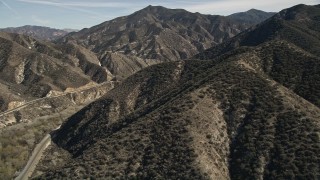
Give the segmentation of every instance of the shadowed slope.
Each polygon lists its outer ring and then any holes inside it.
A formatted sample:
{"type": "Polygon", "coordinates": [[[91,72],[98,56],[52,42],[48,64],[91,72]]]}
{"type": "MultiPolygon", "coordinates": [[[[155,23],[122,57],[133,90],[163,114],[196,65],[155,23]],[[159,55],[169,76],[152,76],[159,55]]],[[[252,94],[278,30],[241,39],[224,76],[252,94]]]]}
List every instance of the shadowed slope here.
{"type": "Polygon", "coordinates": [[[247,57],[251,56],[251,59],[256,59],[250,63],[260,67],[260,69],[285,86],[304,98],[318,106],[320,105],[320,96],[319,69],[320,65],[319,56],[320,49],[319,28],[320,21],[317,17],[320,15],[320,11],[319,7],[315,6],[298,5],[282,11],[268,20],[245,32],[214,48],[209,49],[204,52],[197,55],[196,58],[205,59],[221,59],[239,54],[247,54],[247,57]]]}
{"type": "Polygon", "coordinates": [[[211,61],[191,60],[165,63],[149,67],[129,77],[105,96],[73,115],[60,129],[53,133],[53,139],[57,146],[53,147],[38,169],[44,173],[39,178],[102,178],[173,179],[317,179],[319,175],[320,144],[320,110],[318,106],[319,66],[317,39],[317,22],[318,6],[309,6],[299,5],[281,12],[265,22],[198,56],[211,61]],[[308,31],[297,31],[295,26],[301,21],[301,27],[309,27],[308,31]],[[302,41],[311,38],[305,34],[312,34],[311,49],[302,41]],[[297,33],[295,37],[287,35],[285,31],[297,33]],[[60,162],[59,166],[52,163],[57,157],[60,162]]]}
{"type": "Polygon", "coordinates": [[[287,89],[257,72],[248,65],[241,65],[243,61],[230,59],[229,63],[216,63],[203,61],[187,61],[183,63],[171,63],[154,66],[144,70],[129,78],[120,86],[112,91],[105,97],[87,107],[69,119],[55,135],[54,141],[73,155],[71,160],[64,160],[65,164],[51,173],[46,173],[46,178],[59,177],[84,177],[113,178],[118,177],[157,178],[218,179],[226,179],[236,177],[250,177],[254,178],[265,177],[288,177],[275,169],[281,168],[292,171],[293,175],[315,178],[315,173],[318,168],[317,163],[319,148],[316,144],[320,141],[310,138],[319,132],[319,109],[300,98],[287,89]],[[289,156],[282,160],[276,155],[279,147],[285,150],[282,154],[289,155],[288,153],[299,149],[303,152],[310,152],[314,160],[308,161],[308,156],[301,156],[292,162],[292,166],[287,166],[286,162],[295,156],[289,156]],[[294,139],[281,139],[282,135],[286,137],[292,128],[310,128],[307,134],[297,134],[294,139]],[[311,165],[315,168],[313,172],[293,169],[299,163],[304,167],[311,165]],[[167,81],[166,79],[179,71],[177,81],[167,81]],[[140,89],[141,85],[147,83],[150,90],[140,89]],[[289,118],[292,123],[284,125],[283,119],[289,118]],[[307,110],[301,102],[313,108],[307,110]],[[292,147],[296,140],[300,145],[292,147]],[[308,122],[299,125],[299,121],[308,122]],[[289,130],[282,131],[283,127],[289,130]],[[303,146],[307,143],[312,146],[303,146]]]}

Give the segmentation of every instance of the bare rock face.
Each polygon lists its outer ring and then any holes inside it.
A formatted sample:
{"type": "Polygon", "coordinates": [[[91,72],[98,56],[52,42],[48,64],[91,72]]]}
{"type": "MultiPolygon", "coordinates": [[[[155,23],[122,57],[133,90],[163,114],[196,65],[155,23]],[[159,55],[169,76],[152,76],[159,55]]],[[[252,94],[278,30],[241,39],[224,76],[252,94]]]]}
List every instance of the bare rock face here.
{"type": "Polygon", "coordinates": [[[22,63],[18,65],[18,66],[15,70],[15,80],[17,84],[21,84],[24,80],[25,76],[24,78],[25,65],[24,60],[22,63]]]}
{"type": "Polygon", "coordinates": [[[8,103],[8,110],[11,110],[23,105],[24,104],[26,103],[23,101],[12,101],[8,103]]]}

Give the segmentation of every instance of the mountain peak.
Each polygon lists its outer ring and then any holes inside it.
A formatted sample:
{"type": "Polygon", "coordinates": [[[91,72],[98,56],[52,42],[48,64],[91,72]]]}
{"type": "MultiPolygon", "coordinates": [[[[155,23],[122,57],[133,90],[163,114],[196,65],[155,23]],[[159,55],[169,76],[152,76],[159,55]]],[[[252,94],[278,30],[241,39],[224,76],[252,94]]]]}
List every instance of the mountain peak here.
{"type": "Polygon", "coordinates": [[[272,12],[267,12],[260,10],[252,8],[253,9],[247,10],[249,11],[236,13],[229,15],[230,19],[231,18],[238,21],[241,21],[252,24],[257,24],[269,18],[275,14],[277,14],[272,12]]]}
{"type": "Polygon", "coordinates": [[[148,5],[148,6],[140,10],[141,11],[150,11],[148,12],[152,11],[150,12],[159,11],[165,11],[170,9],[167,8],[162,6],[158,6],[148,5]]]}
{"type": "Polygon", "coordinates": [[[64,30],[47,27],[31,25],[23,25],[25,26],[17,27],[12,27],[1,29],[0,30],[1,31],[10,33],[14,33],[27,35],[33,37],[37,39],[46,40],[55,40],[60,38],[64,36],[70,32],[64,30]]]}
{"type": "Polygon", "coordinates": [[[162,6],[158,5],[159,6],[149,5],[143,9],[149,10],[156,9],[169,9],[162,6]]]}
{"type": "Polygon", "coordinates": [[[246,12],[255,11],[262,11],[254,8],[252,8],[250,9],[246,12]]]}
{"type": "Polygon", "coordinates": [[[252,8],[253,9],[249,9],[249,10],[245,12],[250,13],[262,13],[260,12],[265,13],[267,12],[264,12],[264,11],[252,8]]]}
{"type": "Polygon", "coordinates": [[[148,6],[144,8],[137,12],[144,12],[156,14],[170,14],[175,13],[180,11],[187,12],[186,10],[180,9],[170,9],[162,6],[158,6],[148,5],[148,6]]]}
{"type": "Polygon", "coordinates": [[[84,45],[93,49],[97,53],[104,53],[106,50],[110,52],[120,52],[125,55],[134,56],[144,59],[176,60],[189,58],[201,51],[221,42],[230,37],[251,26],[251,24],[234,21],[222,16],[203,15],[199,13],[192,13],[182,9],[171,9],[160,6],[154,6],[150,5],[130,15],[105,22],[92,28],[86,29],[71,35],[84,45]],[[219,25],[219,28],[212,28],[219,25]]]}
{"type": "MultiPolygon", "coordinates": [[[[53,142],[70,154],[60,162],[67,162],[61,166],[42,164],[37,167],[47,167],[51,169],[38,169],[45,174],[38,179],[52,179],[71,178],[84,179],[90,176],[100,179],[124,179],[128,177],[134,179],[285,179],[297,177],[315,179],[319,171],[318,162],[320,149],[319,145],[320,94],[314,89],[320,89],[319,69],[320,65],[319,57],[318,18],[303,20],[296,19],[287,21],[274,16],[268,20],[211,49],[204,51],[207,53],[196,57],[212,61],[192,60],[164,63],[146,68],[129,77],[102,98],[86,107],[66,121],[53,135],[53,142]]],[[[143,49],[144,54],[149,47],[153,48],[150,53],[158,55],[162,52],[171,52],[176,48],[175,53],[185,56],[184,52],[190,52],[192,48],[185,50],[190,41],[184,42],[193,35],[199,38],[201,30],[213,25],[201,26],[199,19],[192,19],[194,14],[187,22],[187,13],[182,13],[172,19],[165,19],[161,21],[157,18],[139,39],[138,33],[144,32],[140,27],[133,36],[133,49],[143,49]],[[185,37],[185,39],[176,39],[172,33],[167,36],[179,21],[179,27],[191,27],[177,37],[185,37]],[[137,44],[150,35],[153,44],[142,47],[148,43],[137,44]],[[160,27],[166,23],[166,28],[160,27]]],[[[60,152],[60,148],[50,150],[43,163],[57,159],[54,151],[60,152]]],[[[103,35],[96,38],[101,40],[103,35]]],[[[168,57],[168,53],[164,57],[168,57]]]]}

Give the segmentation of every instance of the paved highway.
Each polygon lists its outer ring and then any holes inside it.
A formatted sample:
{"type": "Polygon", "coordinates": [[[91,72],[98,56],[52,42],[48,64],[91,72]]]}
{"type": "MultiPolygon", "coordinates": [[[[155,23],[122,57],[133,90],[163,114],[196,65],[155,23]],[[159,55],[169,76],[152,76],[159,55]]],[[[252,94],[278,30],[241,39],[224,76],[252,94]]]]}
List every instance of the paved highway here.
{"type": "MultiPolygon", "coordinates": [[[[19,175],[19,176],[16,177],[15,180],[27,180],[32,174],[40,160],[43,154],[46,149],[51,143],[51,138],[50,134],[48,134],[40,141],[42,142],[38,143],[33,151],[31,156],[28,161],[26,165],[19,175]]],[[[113,86],[113,84],[109,82],[105,82],[107,83],[102,83],[97,85],[86,88],[85,89],[77,90],[63,94],[55,96],[40,98],[41,99],[36,99],[32,101],[30,101],[14,109],[1,113],[0,112],[0,117],[11,112],[21,109],[35,102],[36,101],[43,100],[43,99],[56,97],[63,96],[69,93],[72,93],[84,91],[91,88],[96,87],[102,86],[106,84],[111,84],[109,85],[113,86]]],[[[59,128],[58,126],[57,130],[59,128]]]]}
{"type": "Polygon", "coordinates": [[[36,145],[35,149],[33,150],[32,155],[29,159],[27,163],[27,164],[19,175],[19,176],[14,179],[17,180],[26,180],[31,176],[42,156],[45,150],[51,143],[51,137],[48,133],[41,141],[40,143],[36,145]]]}

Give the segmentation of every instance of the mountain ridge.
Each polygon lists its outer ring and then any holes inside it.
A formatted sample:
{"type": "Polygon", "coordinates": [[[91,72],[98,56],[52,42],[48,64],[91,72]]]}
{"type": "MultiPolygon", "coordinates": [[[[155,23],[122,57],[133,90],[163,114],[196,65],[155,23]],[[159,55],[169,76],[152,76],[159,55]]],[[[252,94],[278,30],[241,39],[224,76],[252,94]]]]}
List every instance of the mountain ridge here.
{"type": "Polygon", "coordinates": [[[120,68],[119,66],[119,70],[108,65],[123,61],[122,58],[111,59],[115,53],[120,54],[128,59],[133,58],[138,62],[138,66],[145,67],[145,62],[141,62],[140,58],[148,61],[157,60],[163,62],[190,58],[194,55],[210,47],[222,42],[231,37],[250,27],[253,24],[238,22],[228,17],[213,15],[203,15],[199,13],[191,13],[185,10],[179,9],[170,9],[159,6],[149,6],[130,15],[121,17],[108,21],[102,23],[93,27],[84,29],[76,33],[72,33],[58,41],[61,43],[72,41],[91,50],[97,54],[101,61],[108,61],[107,68],[114,72],[118,71],[117,75],[127,71],[120,68]]]}
{"type": "Polygon", "coordinates": [[[268,59],[272,59],[267,66],[272,66],[264,69],[268,73],[272,74],[275,69],[288,73],[285,76],[278,80],[285,84],[285,86],[291,89],[304,98],[319,106],[319,100],[320,94],[317,90],[319,83],[318,74],[317,70],[319,66],[319,61],[317,57],[320,51],[319,26],[319,21],[315,17],[320,15],[319,9],[315,6],[298,5],[291,8],[283,10],[271,18],[239,35],[219,45],[215,48],[211,48],[197,55],[195,58],[204,59],[214,59],[227,52],[237,51],[237,48],[241,54],[246,51],[246,47],[250,52],[250,47],[258,46],[267,42],[277,42],[278,49],[274,49],[261,54],[259,55],[263,60],[270,52],[268,59]],[[308,56],[309,61],[304,61],[304,57],[300,59],[301,55],[290,55],[293,51],[289,49],[292,47],[296,47],[294,51],[302,52],[303,56],[308,56]],[[296,72],[290,72],[289,68],[294,66],[299,70],[296,72]],[[287,60],[284,62],[279,62],[279,58],[287,60]],[[308,17],[307,21],[301,19],[308,17]],[[290,59],[296,60],[290,63],[290,59]],[[274,54],[275,50],[279,53],[274,54]],[[303,81],[296,79],[304,79],[303,81]],[[301,72],[298,75],[297,72],[301,72]],[[297,83],[298,80],[301,83],[297,83]]]}
{"type": "Polygon", "coordinates": [[[31,25],[24,25],[26,26],[16,27],[12,27],[4,28],[0,29],[0,31],[10,33],[14,33],[27,35],[40,40],[46,40],[51,41],[56,40],[63,37],[69,33],[72,32],[76,31],[75,30],[67,29],[61,29],[63,30],[48,27],[31,25]]]}
{"type": "Polygon", "coordinates": [[[257,24],[267,19],[276,14],[275,12],[266,12],[256,9],[251,9],[245,12],[235,13],[228,16],[229,17],[233,19],[245,22],[251,24],[257,24]]]}
{"type": "MultiPolygon", "coordinates": [[[[34,176],[39,179],[50,178],[92,178],[185,179],[316,179],[319,175],[320,110],[318,103],[319,72],[320,64],[317,47],[311,50],[306,48],[303,43],[283,34],[278,35],[278,26],[271,26],[275,29],[267,29],[272,25],[284,25],[288,31],[294,25],[307,17],[312,20],[307,22],[316,25],[320,19],[315,18],[320,11],[317,6],[303,6],[299,5],[282,11],[266,21],[250,29],[215,47],[209,49],[190,60],[162,63],[145,68],[129,77],[99,100],[91,104],[69,118],[53,135],[53,140],[56,144],[38,167],[38,173],[34,176]],[[293,19],[280,17],[285,13],[296,12],[293,19]],[[58,166],[54,165],[53,160],[61,162],[58,166]],[[262,37],[254,42],[255,37],[262,37]]],[[[299,31],[292,31],[292,37],[310,38],[299,31]]],[[[318,44],[315,39],[311,45],[318,44]]]]}
{"type": "MultiPolygon", "coordinates": [[[[204,90],[211,89],[206,86],[208,80],[211,79],[213,80],[211,81],[218,80],[212,77],[219,77],[219,72],[230,71],[230,70],[235,71],[234,66],[227,71],[226,66],[225,67],[213,74],[206,78],[201,80],[201,76],[204,77],[208,75],[207,73],[199,73],[200,83],[188,83],[187,87],[181,86],[182,89],[178,88],[176,92],[172,91],[166,95],[174,97],[176,98],[166,100],[161,98],[150,103],[147,103],[144,108],[135,107],[138,108],[130,114],[125,115],[125,108],[123,113],[116,111],[117,107],[121,106],[122,102],[117,100],[113,98],[111,99],[105,98],[91,105],[84,109],[78,114],[70,118],[70,121],[64,125],[62,129],[59,130],[55,140],[54,140],[59,146],[67,149],[74,157],[74,161],[66,162],[70,164],[70,165],[67,164],[61,167],[65,170],[60,169],[56,172],[45,173],[49,176],[43,176],[47,178],[50,177],[69,177],[69,175],[75,177],[81,177],[86,174],[86,172],[91,174],[96,177],[125,177],[127,175],[121,176],[122,171],[126,171],[114,163],[118,162],[126,163],[126,156],[122,155],[119,156],[110,154],[110,156],[116,158],[117,162],[113,162],[107,159],[103,156],[103,152],[99,151],[98,149],[107,147],[111,145],[110,143],[116,143],[115,139],[113,139],[113,136],[119,140],[119,138],[124,140],[118,143],[120,147],[113,146],[115,149],[119,150],[123,149],[123,151],[131,151],[129,150],[125,150],[124,146],[128,146],[131,147],[130,143],[132,142],[143,143],[145,140],[136,141],[135,138],[139,133],[136,131],[140,130],[144,134],[154,132],[155,134],[151,136],[155,144],[154,143],[155,148],[157,147],[164,150],[164,157],[161,156],[161,152],[158,152],[161,157],[157,157],[157,152],[155,149],[151,149],[154,155],[143,154],[143,151],[141,156],[147,156],[144,158],[151,158],[155,156],[156,159],[151,159],[142,164],[142,162],[138,163],[146,167],[139,169],[134,168],[129,170],[129,172],[135,173],[131,176],[136,176],[140,178],[161,177],[171,178],[176,177],[189,177],[182,174],[191,176],[189,178],[193,177],[202,178],[206,179],[206,175],[202,174],[202,175],[196,173],[194,174],[189,174],[187,170],[189,168],[195,168],[199,165],[192,167],[183,167],[184,169],[179,169],[178,164],[185,162],[180,160],[183,158],[190,157],[192,158],[187,160],[188,164],[194,161],[192,153],[197,150],[187,150],[183,153],[190,153],[189,156],[177,155],[179,159],[175,160],[177,164],[173,166],[171,165],[168,166],[175,170],[171,172],[170,170],[165,168],[165,166],[160,163],[160,159],[166,157],[171,157],[166,161],[172,163],[170,158],[175,158],[172,156],[170,156],[170,152],[175,154],[175,153],[179,152],[179,145],[173,143],[174,150],[178,152],[171,152],[169,149],[165,150],[166,144],[162,145],[161,141],[165,141],[162,143],[169,143],[169,148],[172,141],[169,140],[174,137],[187,138],[186,142],[179,140],[181,147],[187,145],[188,134],[193,134],[193,138],[200,136],[206,143],[205,139],[209,139],[207,143],[203,145],[203,148],[209,145],[211,143],[209,141],[213,135],[211,133],[215,134],[215,132],[210,132],[208,135],[200,132],[207,132],[202,127],[199,133],[196,137],[195,130],[188,131],[183,128],[177,125],[181,123],[179,122],[188,124],[193,122],[196,123],[196,119],[193,119],[196,115],[193,109],[200,110],[200,114],[205,112],[205,105],[213,108],[212,105],[207,104],[212,101],[210,95],[212,93],[218,89],[214,90],[210,93],[204,90]],[[95,168],[87,169],[85,164],[87,164],[91,162],[95,162],[92,157],[93,153],[102,153],[98,155],[99,159],[103,159],[105,160],[97,162],[102,166],[106,163],[112,163],[107,165],[113,167],[118,167],[116,171],[112,171],[112,168],[104,169],[108,172],[105,174],[99,174],[99,168],[97,169],[95,168]],[[105,107],[104,114],[96,108],[101,107],[105,107]],[[174,131],[169,133],[166,137],[165,134],[168,134],[168,128],[170,129],[171,126],[174,131]],[[71,173],[78,169],[80,171],[78,175],[73,173],[71,173]],[[120,117],[118,122],[111,119],[116,117],[120,117]],[[101,131],[92,131],[92,128],[99,128],[101,131]],[[157,136],[160,144],[156,146],[157,142],[155,139],[157,136]],[[133,131],[135,135],[131,139],[129,134],[132,134],[133,131]],[[161,111],[158,113],[154,114],[152,110],[161,111]],[[77,132],[75,136],[73,135],[67,135],[72,133],[77,132]],[[182,133],[183,137],[179,137],[179,132],[182,133]],[[202,101],[208,101],[207,103],[201,104],[202,101]],[[73,124],[68,124],[73,122],[74,123],[79,123],[79,125],[73,124]],[[99,116],[98,118],[95,112],[99,112],[99,116]],[[149,169],[148,172],[144,171],[145,168],[149,169]],[[116,135],[121,132],[124,134],[122,135],[116,135]],[[62,138],[63,137],[70,137],[70,139],[62,138]],[[86,171],[81,171],[82,168],[86,169],[86,171]],[[84,114],[88,114],[88,116],[81,116],[84,114]],[[155,167],[151,165],[155,162],[155,167]],[[187,110],[189,109],[193,110],[190,112],[187,110]],[[166,130],[160,128],[163,126],[166,130]],[[82,141],[81,145],[77,143],[82,141]],[[163,136],[159,140],[159,136],[163,136]],[[153,174],[154,170],[157,174],[153,174]],[[174,172],[182,172],[180,173],[172,173],[174,172]],[[134,124],[139,124],[138,127],[134,124]],[[142,129],[147,129],[143,132],[142,129]],[[190,118],[194,120],[189,121],[190,118]],[[127,141],[123,139],[126,137],[127,141]],[[204,83],[204,86],[200,84],[204,83]],[[196,96],[193,96],[194,92],[196,96]],[[131,128],[131,131],[127,130],[131,128]],[[184,133],[188,133],[185,136],[184,133]],[[105,141],[108,144],[104,144],[105,141]],[[121,113],[123,115],[121,118],[121,113]]],[[[216,110],[225,112],[227,117],[228,112],[233,114],[235,119],[229,119],[230,123],[232,123],[228,125],[228,131],[229,137],[234,137],[235,141],[239,135],[232,135],[232,131],[234,133],[238,123],[242,124],[236,121],[243,112],[242,110],[237,108],[234,110],[227,108],[229,105],[225,104],[226,108],[224,111],[223,104],[216,110]]],[[[232,175],[238,177],[249,170],[242,168],[243,173],[239,170],[233,173],[233,171],[240,167],[237,164],[236,158],[231,163],[231,171],[232,175]],[[239,176],[235,174],[240,173],[239,176]]],[[[223,139],[218,141],[218,139],[225,137],[227,133],[226,131],[222,131],[223,133],[220,137],[215,135],[214,137],[219,138],[214,141],[216,143],[220,142],[222,144],[214,144],[218,147],[228,148],[222,143],[223,139]]],[[[211,166],[211,168],[216,167],[218,172],[222,173],[225,166],[221,165],[224,163],[228,163],[226,159],[222,158],[220,163],[215,166],[211,166]],[[217,168],[220,167],[221,169],[217,168]]],[[[319,108],[315,108],[317,109],[311,110],[311,114],[305,116],[314,120],[311,116],[315,115],[315,118],[319,118],[319,108]]],[[[207,173],[211,178],[226,178],[225,176],[221,176],[217,174],[212,173],[213,170],[210,169],[207,173]]],[[[230,155],[227,154],[223,155],[223,152],[229,152],[224,149],[220,149],[222,150],[215,149],[221,157],[225,157],[230,155]]],[[[252,83],[252,79],[245,81],[238,79],[239,83],[238,86],[245,87],[240,85],[241,84],[252,83]]],[[[252,93],[257,93],[254,97],[263,97],[266,95],[258,95],[259,93],[253,89],[257,85],[253,85],[252,93]]],[[[249,74],[243,74],[242,77],[247,76],[254,76],[255,73],[251,74],[253,72],[250,70],[244,70],[249,72],[249,74]]],[[[140,155],[138,155],[132,163],[133,167],[135,165],[136,161],[140,161],[140,155]]],[[[277,94],[270,86],[266,92],[277,94]]],[[[239,95],[233,94],[236,95],[234,100],[231,100],[232,104],[238,101],[239,95]]],[[[269,121],[268,116],[263,118],[268,122],[273,123],[271,116],[269,121]]],[[[270,93],[266,98],[263,104],[270,100],[270,93]]],[[[233,147],[231,146],[230,148],[234,149],[239,146],[241,146],[241,142],[233,147]]],[[[233,75],[239,75],[245,73],[239,69],[240,71],[233,75]]],[[[108,154],[114,152],[108,148],[105,152],[108,154]]],[[[127,96],[132,98],[132,95],[136,93],[134,91],[127,96]]],[[[267,81],[263,80],[262,84],[263,83],[267,83],[265,87],[269,87],[267,81]]],[[[260,82],[262,77],[253,82],[258,83],[260,82]]],[[[206,72],[212,72],[212,68],[208,68],[206,72]]],[[[238,91],[240,90],[236,88],[231,91],[232,92],[238,91]]],[[[279,118],[286,114],[279,113],[279,118]]],[[[204,120],[199,117],[199,121],[203,123],[204,120]]],[[[213,119],[209,118],[207,122],[212,122],[213,119]]],[[[179,68],[179,64],[177,62],[175,68],[179,68]]],[[[171,72],[170,74],[165,74],[163,75],[171,77],[171,72]]],[[[226,76],[226,82],[228,78],[234,77],[232,76],[226,76]]],[[[147,150],[145,148],[147,154],[149,145],[146,145],[147,150]]],[[[231,156],[240,156],[242,155],[231,154],[231,156]]],[[[295,110],[289,110],[289,112],[295,113],[295,110]]],[[[186,66],[188,66],[189,62],[187,62],[184,69],[186,70],[186,66]]],[[[127,101],[128,106],[133,102],[127,101]]],[[[315,127],[320,126],[318,121],[316,126],[314,123],[315,127]]],[[[170,83],[163,78],[163,82],[170,83]]],[[[134,149],[136,151],[141,153],[139,149],[134,149]]],[[[138,105],[139,99],[137,99],[136,105],[138,105]]],[[[259,170],[255,174],[260,175],[259,170]]],[[[142,95],[136,94],[137,98],[142,95]]],[[[260,99],[256,102],[261,104],[260,99]]],[[[150,76],[151,79],[156,77],[154,76],[150,76]]],[[[218,83],[214,85],[211,85],[217,87],[218,83]]],[[[199,125],[195,124],[193,126],[197,127],[199,125]]],[[[293,104],[298,105],[297,101],[293,104]]],[[[246,107],[246,104],[240,105],[246,107]]],[[[158,69],[162,64],[157,66],[158,69]]],[[[215,98],[213,101],[218,102],[215,98]]],[[[195,78],[194,82],[198,82],[195,78]]],[[[157,88],[163,87],[167,87],[165,86],[161,86],[157,88]]],[[[231,109],[234,105],[230,105],[231,109]]],[[[270,111],[275,112],[275,109],[270,111]]],[[[306,112],[306,111],[301,109],[301,111],[306,112]]],[[[199,172],[199,169],[194,171],[199,172]]],[[[134,81],[138,84],[140,82],[134,81]]],[[[190,140],[195,143],[197,142],[195,141],[190,140]]],[[[199,161],[203,163],[206,161],[199,161]]],[[[264,115],[260,116],[261,119],[264,115]]],[[[215,122],[218,123],[219,119],[215,122]]],[[[203,154],[198,156],[202,157],[203,154]]],[[[142,91],[141,94],[145,94],[142,91]]],[[[221,120],[225,118],[219,118],[221,120]]],[[[313,160],[312,163],[316,163],[313,160]]],[[[254,174],[250,174],[251,177],[254,174]]],[[[201,67],[199,70],[202,71],[201,67]]],[[[249,118],[249,113],[247,118],[249,118]]],[[[221,125],[223,128],[223,123],[221,125]]],[[[244,163],[242,160],[240,162],[244,163]]],[[[173,68],[173,72],[175,72],[173,68]]],[[[254,119],[253,117],[250,119],[254,119]]],[[[128,158],[130,159],[130,155],[128,158]]],[[[250,169],[252,168],[246,167],[250,169]]]]}
{"type": "Polygon", "coordinates": [[[38,39],[25,35],[0,32],[0,110],[7,110],[0,119],[1,148],[0,175],[8,180],[23,164],[34,144],[45,134],[63,122],[62,126],[50,134],[54,143],[49,147],[32,177],[36,179],[169,179],[315,179],[319,177],[320,145],[320,70],[319,6],[298,5],[279,12],[275,15],[262,13],[262,18],[272,17],[256,25],[258,10],[248,10],[240,22],[228,17],[191,13],[182,9],[169,9],[159,6],[149,6],[128,16],[120,17],[93,27],[72,33],[53,42],[38,39]],[[254,20],[247,24],[247,15],[254,20]],[[100,99],[82,107],[96,98],[100,99]]]}
{"type": "Polygon", "coordinates": [[[0,32],[0,45],[2,48],[0,52],[1,57],[0,66],[1,81],[2,89],[6,91],[0,94],[2,101],[1,106],[1,110],[7,110],[9,101],[22,101],[34,98],[44,97],[51,91],[63,91],[69,88],[77,88],[90,83],[100,83],[111,79],[112,77],[108,71],[98,65],[98,62],[93,62],[93,57],[87,57],[83,54],[90,55],[90,53],[76,47],[73,48],[74,51],[82,52],[74,56],[70,56],[71,52],[66,52],[67,48],[56,47],[54,44],[39,40],[34,39],[28,36],[8,33],[0,32]]]}

